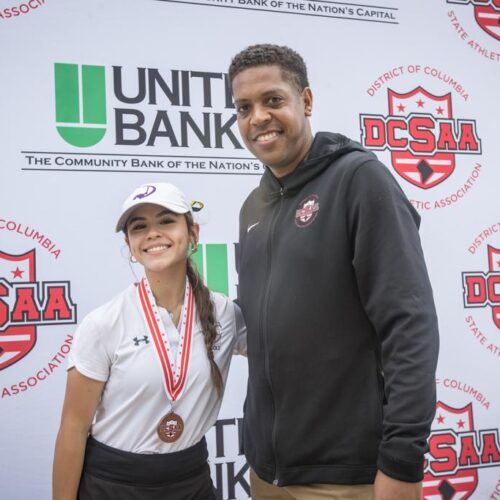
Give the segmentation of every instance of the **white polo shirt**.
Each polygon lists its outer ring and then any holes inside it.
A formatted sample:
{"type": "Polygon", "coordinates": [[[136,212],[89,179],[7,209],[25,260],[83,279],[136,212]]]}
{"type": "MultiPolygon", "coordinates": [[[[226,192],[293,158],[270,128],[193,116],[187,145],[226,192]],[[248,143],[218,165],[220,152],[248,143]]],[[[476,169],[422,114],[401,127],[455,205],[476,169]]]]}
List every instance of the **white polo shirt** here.
{"type": "MultiPolygon", "coordinates": [[[[69,357],[68,369],[74,367],[83,375],[106,383],[91,429],[91,434],[97,441],[122,450],[137,453],[167,453],[185,449],[199,442],[216,421],[221,403],[210,375],[210,368],[201,326],[196,317],[193,326],[191,354],[184,392],[175,403],[175,411],[184,420],[184,431],[176,442],[164,443],[157,435],[157,427],[162,417],[170,411],[171,406],[164,389],[163,377],[151,335],[147,328],[141,312],[135,285],[131,285],[109,302],[88,314],[76,331],[74,341],[69,357]]],[[[223,295],[211,292],[219,334],[214,345],[214,358],[220,370],[225,384],[233,352],[246,354],[246,331],[241,313],[237,305],[223,295]]],[[[164,308],[157,307],[173,352],[177,350],[179,333],[164,308]]]]}

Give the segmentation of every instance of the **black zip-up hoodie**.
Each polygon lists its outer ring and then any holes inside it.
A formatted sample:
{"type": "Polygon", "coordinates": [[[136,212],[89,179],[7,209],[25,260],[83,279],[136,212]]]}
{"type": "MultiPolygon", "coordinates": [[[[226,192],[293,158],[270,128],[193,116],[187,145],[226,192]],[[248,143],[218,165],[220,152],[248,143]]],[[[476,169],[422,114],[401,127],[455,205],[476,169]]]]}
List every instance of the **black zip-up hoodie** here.
{"type": "Polygon", "coordinates": [[[435,372],[438,348],[438,331],[432,293],[418,235],[419,217],[386,167],[358,144],[338,134],[317,133],[309,157],[290,174],[277,180],[268,169],[257,187],[246,200],[240,213],[240,241],[237,256],[239,279],[239,299],[248,329],[249,382],[245,405],[243,443],[248,462],[262,479],[278,485],[318,483],[360,484],[373,482],[378,468],[393,478],[405,481],[421,481],[428,436],[435,409],[435,372]]]}

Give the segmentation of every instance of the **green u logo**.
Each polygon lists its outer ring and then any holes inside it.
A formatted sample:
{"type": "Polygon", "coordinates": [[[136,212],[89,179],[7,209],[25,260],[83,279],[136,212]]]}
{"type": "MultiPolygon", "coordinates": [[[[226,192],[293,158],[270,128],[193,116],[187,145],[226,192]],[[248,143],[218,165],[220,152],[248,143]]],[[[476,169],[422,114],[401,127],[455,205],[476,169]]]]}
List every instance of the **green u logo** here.
{"type": "Polygon", "coordinates": [[[228,253],[226,244],[204,244],[198,246],[198,251],[192,257],[195,264],[200,274],[204,279],[207,286],[213,291],[222,293],[229,296],[228,271],[228,253]]]}
{"type": "Polygon", "coordinates": [[[54,67],[55,77],[55,93],[57,129],[61,137],[71,145],[79,147],[87,147],[95,145],[104,137],[106,130],[106,111],[105,78],[105,66],[82,65],[59,63],[55,63],[54,67]]]}

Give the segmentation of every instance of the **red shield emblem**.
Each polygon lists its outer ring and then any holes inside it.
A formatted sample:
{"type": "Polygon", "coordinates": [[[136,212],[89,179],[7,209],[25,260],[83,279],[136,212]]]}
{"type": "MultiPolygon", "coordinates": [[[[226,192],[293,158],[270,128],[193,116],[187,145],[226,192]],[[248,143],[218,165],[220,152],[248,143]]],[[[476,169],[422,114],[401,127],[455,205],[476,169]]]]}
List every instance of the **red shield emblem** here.
{"type": "Polygon", "coordinates": [[[500,1],[497,0],[492,3],[495,5],[487,6],[474,6],[474,12],[476,21],[481,28],[488,34],[496,39],[500,41],[500,1]]]}
{"type": "MultiPolygon", "coordinates": [[[[406,151],[391,151],[392,164],[397,173],[410,183],[423,189],[429,189],[441,183],[451,175],[455,167],[455,155],[450,153],[442,153],[416,154],[409,150],[406,151]]],[[[389,116],[402,116],[406,117],[412,114],[424,114],[444,119],[452,118],[451,92],[441,97],[431,94],[420,86],[405,94],[399,94],[388,88],[389,116]]]]}
{"type": "MultiPolygon", "coordinates": [[[[15,363],[29,353],[35,344],[36,340],[36,327],[23,325],[21,326],[9,326],[7,317],[0,310],[0,321],[4,321],[0,326],[0,370],[5,368],[15,363]]],[[[36,281],[35,270],[35,249],[21,255],[12,255],[0,251],[0,295],[4,301],[8,302],[8,297],[9,285],[12,283],[32,283],[36,281]]]]}
{"type": "MultiPolygon", "coordinates": [[[[423,488],[423,498],[430,500],[453,500],[457,499],[464,500],[469,498],[478,486],[478,474],[475,468],[459,470],[451,474],[434,474],[431,472],[427,472],[424,477],[423,488]]],[[[436,413],[432,428],[432,434],[437,434],[452,430],[457,434],[474,430],[472,407],[472,402],[460,409],[453,408],[439,401],[436,406],[436,413]]],[[[438,450],[433,450],[433,442],[430,438],[430,455],[438,456],[438,450]]]]}
{"type": "Polygon", "coordinates": [[[488,246],[488,255],[489,271],[490,275],[489,280],[489,296],[491,303],[493,320],[496,326],[500,329],[500,291],[497,291],[497,287],[500,288],[500,250],[489,245],[488,246]]]}

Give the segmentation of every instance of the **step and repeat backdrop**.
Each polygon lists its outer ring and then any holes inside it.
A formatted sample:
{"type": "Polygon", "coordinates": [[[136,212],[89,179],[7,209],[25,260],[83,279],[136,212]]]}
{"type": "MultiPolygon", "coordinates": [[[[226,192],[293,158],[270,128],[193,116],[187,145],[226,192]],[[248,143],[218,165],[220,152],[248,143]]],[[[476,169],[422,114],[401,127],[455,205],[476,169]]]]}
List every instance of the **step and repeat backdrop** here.
{"type": "MultiPolygon", "coordinates": [[[[76,327],[86,314],[127,286],[141,271],[130,266],[123,236],[113,232],[122,199],[138,184],[161,181],[175,183],[189,195],[201,227],[201,248],[196,261],[210,287],[235,298],[238,283],[234,259],[239,206],[258,183],[264,167],[242,147],[226,74],[232,55],[252,43],[288,44],[302,54],[307,63],[314,96],[313,129],[342,132],[372,150],[384,161],[422,217],[421,234],[439,312],[441,348],[437,377],[438,401],[426,468],[424,495],[427,499],[500,499],[500,129],[500,0],[365,0],[361,3],[305,0],[85,0],[0,0],[1,86],[0,145],[0,499],[49,499],[52,457],[65,386],[65,367],[76,327]]],[[[219,420],[208,436],[213,480],[223,499],[249,498],[248,467],[238,448],[247,372],[246,359],[235,356],[219,420]]]]}

